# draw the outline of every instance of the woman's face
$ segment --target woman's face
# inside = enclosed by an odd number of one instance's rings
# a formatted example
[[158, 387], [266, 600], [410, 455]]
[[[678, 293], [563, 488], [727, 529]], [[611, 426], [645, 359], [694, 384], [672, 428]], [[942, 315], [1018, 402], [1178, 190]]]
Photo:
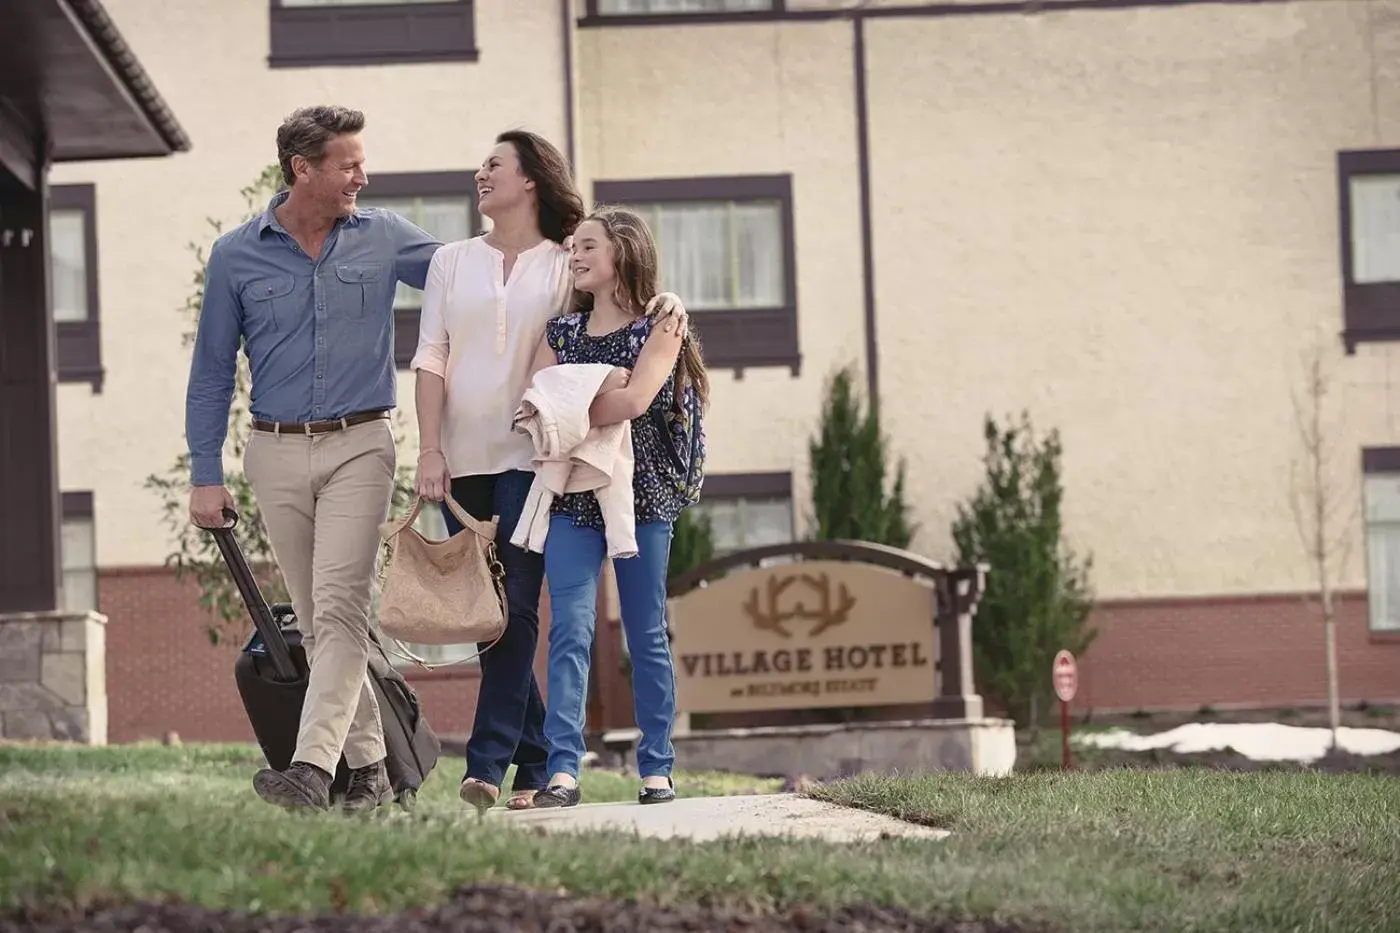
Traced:
[[528, 200], [535, 187], [534, 182], [528, 179], [521, 170], [519, 159], [513, 144], [507, 142], [497, 144], [491, 151], [476, 175], [479, 209], [482, 214], [489, 217], [496, 217]]
[[574, 233], [570, 263], [575, 287], [581, 291], [595, 295], [608, 293], [613, 290], [616, 278], [614, 255], [614, 247], [601, 224], [596, 220], [590, 219], [583, 222]]

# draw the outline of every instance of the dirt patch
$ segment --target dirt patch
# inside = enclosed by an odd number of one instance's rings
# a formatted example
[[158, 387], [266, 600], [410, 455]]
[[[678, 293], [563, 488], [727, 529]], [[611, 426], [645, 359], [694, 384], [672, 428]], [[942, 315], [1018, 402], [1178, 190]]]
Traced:
[[903, 911], [858, 904], [826, 914], [800, 908], [781, 914], [757, 915], [698, 906], [673, 907], [558, 895], [505, 886], [472, 886], [461, 889], [441, 908], [370, 917], [336, 913], [301, 917], [273, 917], [171, 904], [133, 904], [95, 909], [77, 915], [33, 910], [0, 921], [0, 933], [101, 933], [138, 930], [144, 933], [314, 933], [334, 931], [349, 933], [499, 933], [628, 933], [632, 931], [742, 931], [746, 933], [835, 933], [1030, 933], [1034, 928], [992, 921], [958, 921], [921, 918]]

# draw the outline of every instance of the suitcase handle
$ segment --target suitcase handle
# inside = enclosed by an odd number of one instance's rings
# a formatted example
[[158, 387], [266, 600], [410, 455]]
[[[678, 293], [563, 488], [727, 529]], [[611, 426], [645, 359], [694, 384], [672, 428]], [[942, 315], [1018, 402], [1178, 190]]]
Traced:
[[230, 524], [216, 528], [205, 527], [213, 536], [247, 607], [257, 630], [261, 635], [275, 674], [280, 681], [295, 682], [299, 677], [284, 636], [258, 586], [243, 554], [232, 532], [239, 520], [236, 511], [224, 507], [223, 514]]

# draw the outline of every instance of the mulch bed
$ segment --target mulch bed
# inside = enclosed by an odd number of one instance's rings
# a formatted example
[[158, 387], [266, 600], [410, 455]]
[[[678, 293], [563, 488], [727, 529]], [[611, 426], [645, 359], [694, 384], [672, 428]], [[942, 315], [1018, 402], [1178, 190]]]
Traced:
[[632, 931], [730, 931], [748, 933], [966, 933], [1029, 933], [1033, 928], [998, 922], [965, 922], [920, 918], [903, 911], [858, 904], [833, 913], [817, 913], [799, 908], [783, 914], [760, 915], [696, 906], [672, 907], [551, 894], [507, 886], [469, 886], [461, 889], [441, 908], [378, 916], [329, 913], [302, 917], [274, 917], [172, 904], [133, 904], [89, 910], [77, 916], [36, 909], [0, 921], [0, 933], [116, 933], [317, 933], [331, 931], [354, 933], [628, 933]]

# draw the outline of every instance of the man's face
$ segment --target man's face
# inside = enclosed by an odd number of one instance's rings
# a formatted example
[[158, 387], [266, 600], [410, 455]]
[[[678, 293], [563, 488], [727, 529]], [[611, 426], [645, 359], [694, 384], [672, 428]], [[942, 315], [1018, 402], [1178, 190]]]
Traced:
[[307, 199], [307, 203], [314, 205], [327, 217], [342, 218], [354, 214], [358, 192], [369, 183], [364, 168], [365, 155], [361, 135], [357, 133], [332, 137], [326, 144], [320, 165], [306, 163], [304, 172], [299, 172], [295, 188]]

